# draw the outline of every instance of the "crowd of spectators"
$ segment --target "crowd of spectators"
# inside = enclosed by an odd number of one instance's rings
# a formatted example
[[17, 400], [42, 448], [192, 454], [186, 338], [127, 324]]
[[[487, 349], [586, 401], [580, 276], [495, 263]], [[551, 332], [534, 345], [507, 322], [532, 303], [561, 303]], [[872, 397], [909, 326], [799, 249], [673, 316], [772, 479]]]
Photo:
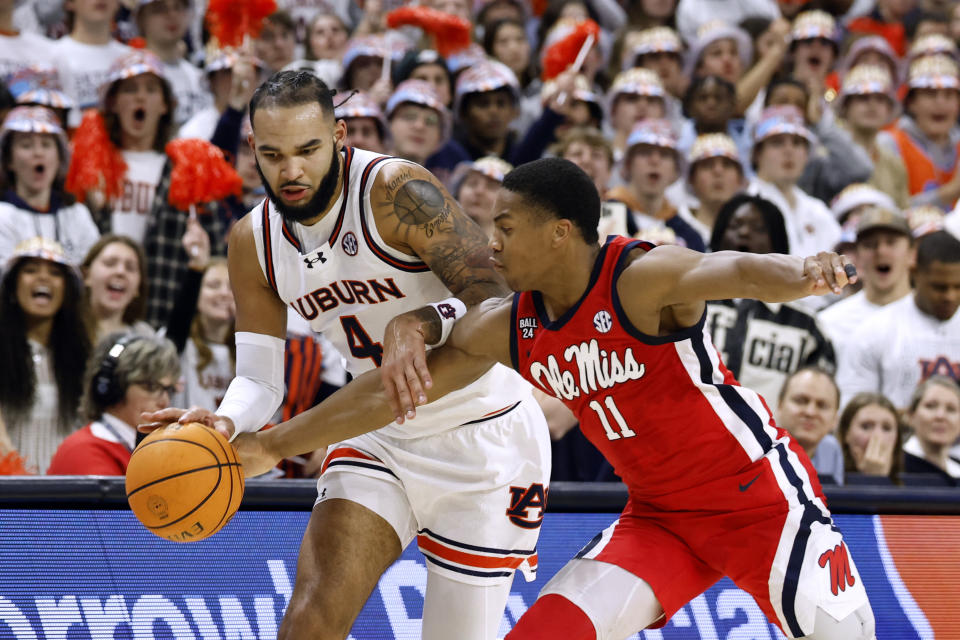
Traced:
[[[483, 230], [492, 233], [492, 205], [498, 186], [513, 167], [548, 154], [569, 159], [590, 175], [603, 200], [599, 231], [697, 250], [812, 255], [825, 250], [845, 253], [858, 267], [859, 282], [838, 296], [781, 303], [723, 299], [710, 302], [702, 324], [733, 375], [762, 393], [778, 422], [810, 456], [824, 483], [960, 484], [960, 12], [960, 1], [940, 0], [423, 0], [419, 3], [469, 22], [470, 45], [452, 49], [417, 27], [387, 28], [387, 15], [405, 0], [280, 0], [259, 35], [238, 48], [221, 48], [204, 27], [204, 0], [0, 0], [0, 324], [0, 472], [122, 474], [134, 447], [138, 412], [170, 405], [215, 408], [234, 373], [234, 306], [224, 254], [231, 225], [264, 197], [245, 110], [259, 82], [281, 69], [307, 69], [338, 90], [335, 115], [347, 124], [349, 145], [412, 160], [432, 170]], [[338, 354], [291, 309], [286, 361], [287, 394], [278, 421], [307, 408], [347, 381]], [[242, 195], [204, 202], [187, 212], [171, 204], [171, 139], [200, 138], [219, 147], [242, 179]], [[560, 403], [541, 395], [554, 441], [554, 480], [617, 480]], [[104, 124], [106, 151], [122, 159], [119, 186], [74, 187], [69, 178], [105, 152], [88, 141], [91, 113]], [[319, 467], [323, 451], [282, 464], [277, 476], [312, 475]], [[574, 41], [576, 56], [557, 69], [545, 62], [570, 46], [588, 20], [596, 23], [598, 37]]]

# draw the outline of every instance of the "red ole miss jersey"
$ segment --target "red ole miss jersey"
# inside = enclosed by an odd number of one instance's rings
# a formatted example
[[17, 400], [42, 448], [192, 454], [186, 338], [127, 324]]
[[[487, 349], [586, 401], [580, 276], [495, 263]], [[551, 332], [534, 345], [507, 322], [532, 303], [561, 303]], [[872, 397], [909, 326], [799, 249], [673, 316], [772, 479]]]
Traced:
[[[633, 327], [623, 310], [616, 288], [617, 279], [627, 264], [630, 251], [636, 248], [651, 249], [651, 245], [612, 235], [601, 249], [584, 296], [562, 316], [551, 322], [539, 291], [515, 294], [512, 312], [511, 351], [514, 367], [532, 384], [563, 401], [574, 412], [586, 437], [605, 455], [636, 498], [647, 499], [678, 493], [742, 473], [767, 454], [786, 459], [789, 440], [785, 432], [776, 427], [770, 410], [758, 393], [740, 386], [724, 366], [703, 327], [703, 318], [695, 325], [668, 336], [648, 336]], [[786, 484], [801, 482], [787, 471]]]

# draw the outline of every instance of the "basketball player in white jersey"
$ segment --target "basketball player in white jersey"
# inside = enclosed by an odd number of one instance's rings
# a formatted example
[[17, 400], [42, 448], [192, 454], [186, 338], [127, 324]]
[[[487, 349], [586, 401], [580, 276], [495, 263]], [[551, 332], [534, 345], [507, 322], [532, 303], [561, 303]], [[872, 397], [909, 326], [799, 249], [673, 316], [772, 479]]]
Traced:
[[[461, 315], [468, 306], [508, 291], [492, 268], [486, 238], [431, 173], [416, 164], [344, 146], [346, 123], [335, 120], [330, 90], [309, 72], [279, 72], [258, 89], [250, 103], [253, 146], [268, 198], [237, 224], [230, 235], [229, 269], [237, 304], [237, 373], [215, 415], [202, 410], [169, 410], [143, 418], [162, 422], [202, 420], [228, 434], [259, 430], [270, 419], [282, 400], [284, 340], [288, 305], [326, 335], [347, 359], [354, 376], [380, 365], [385, 326], [394, 315], [438, 301], [435, 322], [424, 332], [428, 345], [442, 340], [441, 315]], [[521, 569], [529, 579], [536, 566], [536, 545], [549, 480], [549, 438], [546, 423], [525, 381], [499, 364], [450, 395], [417, 411], [417, 418], [330, 446], [318, 486], [319, 496], [302, 542], [295, 588], [278, 636], [282, 639], [344, 639], [379, 578], [415, 537], [428, 562], [422, 637], [428, 639], [488, 640], [496, 638], [515, 569]]]

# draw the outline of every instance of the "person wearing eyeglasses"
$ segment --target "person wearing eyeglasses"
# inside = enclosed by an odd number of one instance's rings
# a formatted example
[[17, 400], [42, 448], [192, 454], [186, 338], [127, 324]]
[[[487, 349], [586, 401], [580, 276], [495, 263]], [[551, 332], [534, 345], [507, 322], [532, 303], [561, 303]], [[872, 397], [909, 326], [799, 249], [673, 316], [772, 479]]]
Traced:
[[180, 358], [173, 343], [165, 338], [128, 333], [112, 333], [97, 346], [87, 366], [81, 410], [89, 423], [66, 438], [56, 451], [47, 470], [47, 475], [124, 475], [137, 439], [136, 427], [141, 412], [162, 410], [170, 405], [170, 399], [177, 391], [176, 384], [180, 376]]
[[389, 126], [390, 136], [393, 142], [393, 154], [397, 156], [423, 165], [432, 154], [449, 138], [452, 125], [452, 121], [450, 113], [432, 84], [422, 80], [410, 79], [400, 83], [387, 102], [385, 113]]

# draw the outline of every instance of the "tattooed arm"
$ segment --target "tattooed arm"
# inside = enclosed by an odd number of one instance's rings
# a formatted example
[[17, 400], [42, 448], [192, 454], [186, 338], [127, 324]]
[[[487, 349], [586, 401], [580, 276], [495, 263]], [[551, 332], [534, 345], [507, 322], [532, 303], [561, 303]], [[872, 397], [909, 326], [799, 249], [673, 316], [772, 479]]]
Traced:
[[[460, 206], [432, 174], [418, 165], [402, 162], [389, 162], [379, 173], [371, 189], [370, 199], [378, 230], [385, 242], [395, 249], [424, 261], [454, 295], [470, 307], [490, 298], [503, 296], [510, 292], [492, 266], [488, 240], [478, 226], [461, 210]], [[440, 342], [442, 330], [441, 318], [433, 307], [425, 307], [397, 316], [388, 326], [384, 338], [384, 355], [381, 375], [385, 385], [398, 383], [404, 387], [409, 380], [414, 399], [422, 396], [422, 389], [433, 385], [426, 367], [425, 345]]]

